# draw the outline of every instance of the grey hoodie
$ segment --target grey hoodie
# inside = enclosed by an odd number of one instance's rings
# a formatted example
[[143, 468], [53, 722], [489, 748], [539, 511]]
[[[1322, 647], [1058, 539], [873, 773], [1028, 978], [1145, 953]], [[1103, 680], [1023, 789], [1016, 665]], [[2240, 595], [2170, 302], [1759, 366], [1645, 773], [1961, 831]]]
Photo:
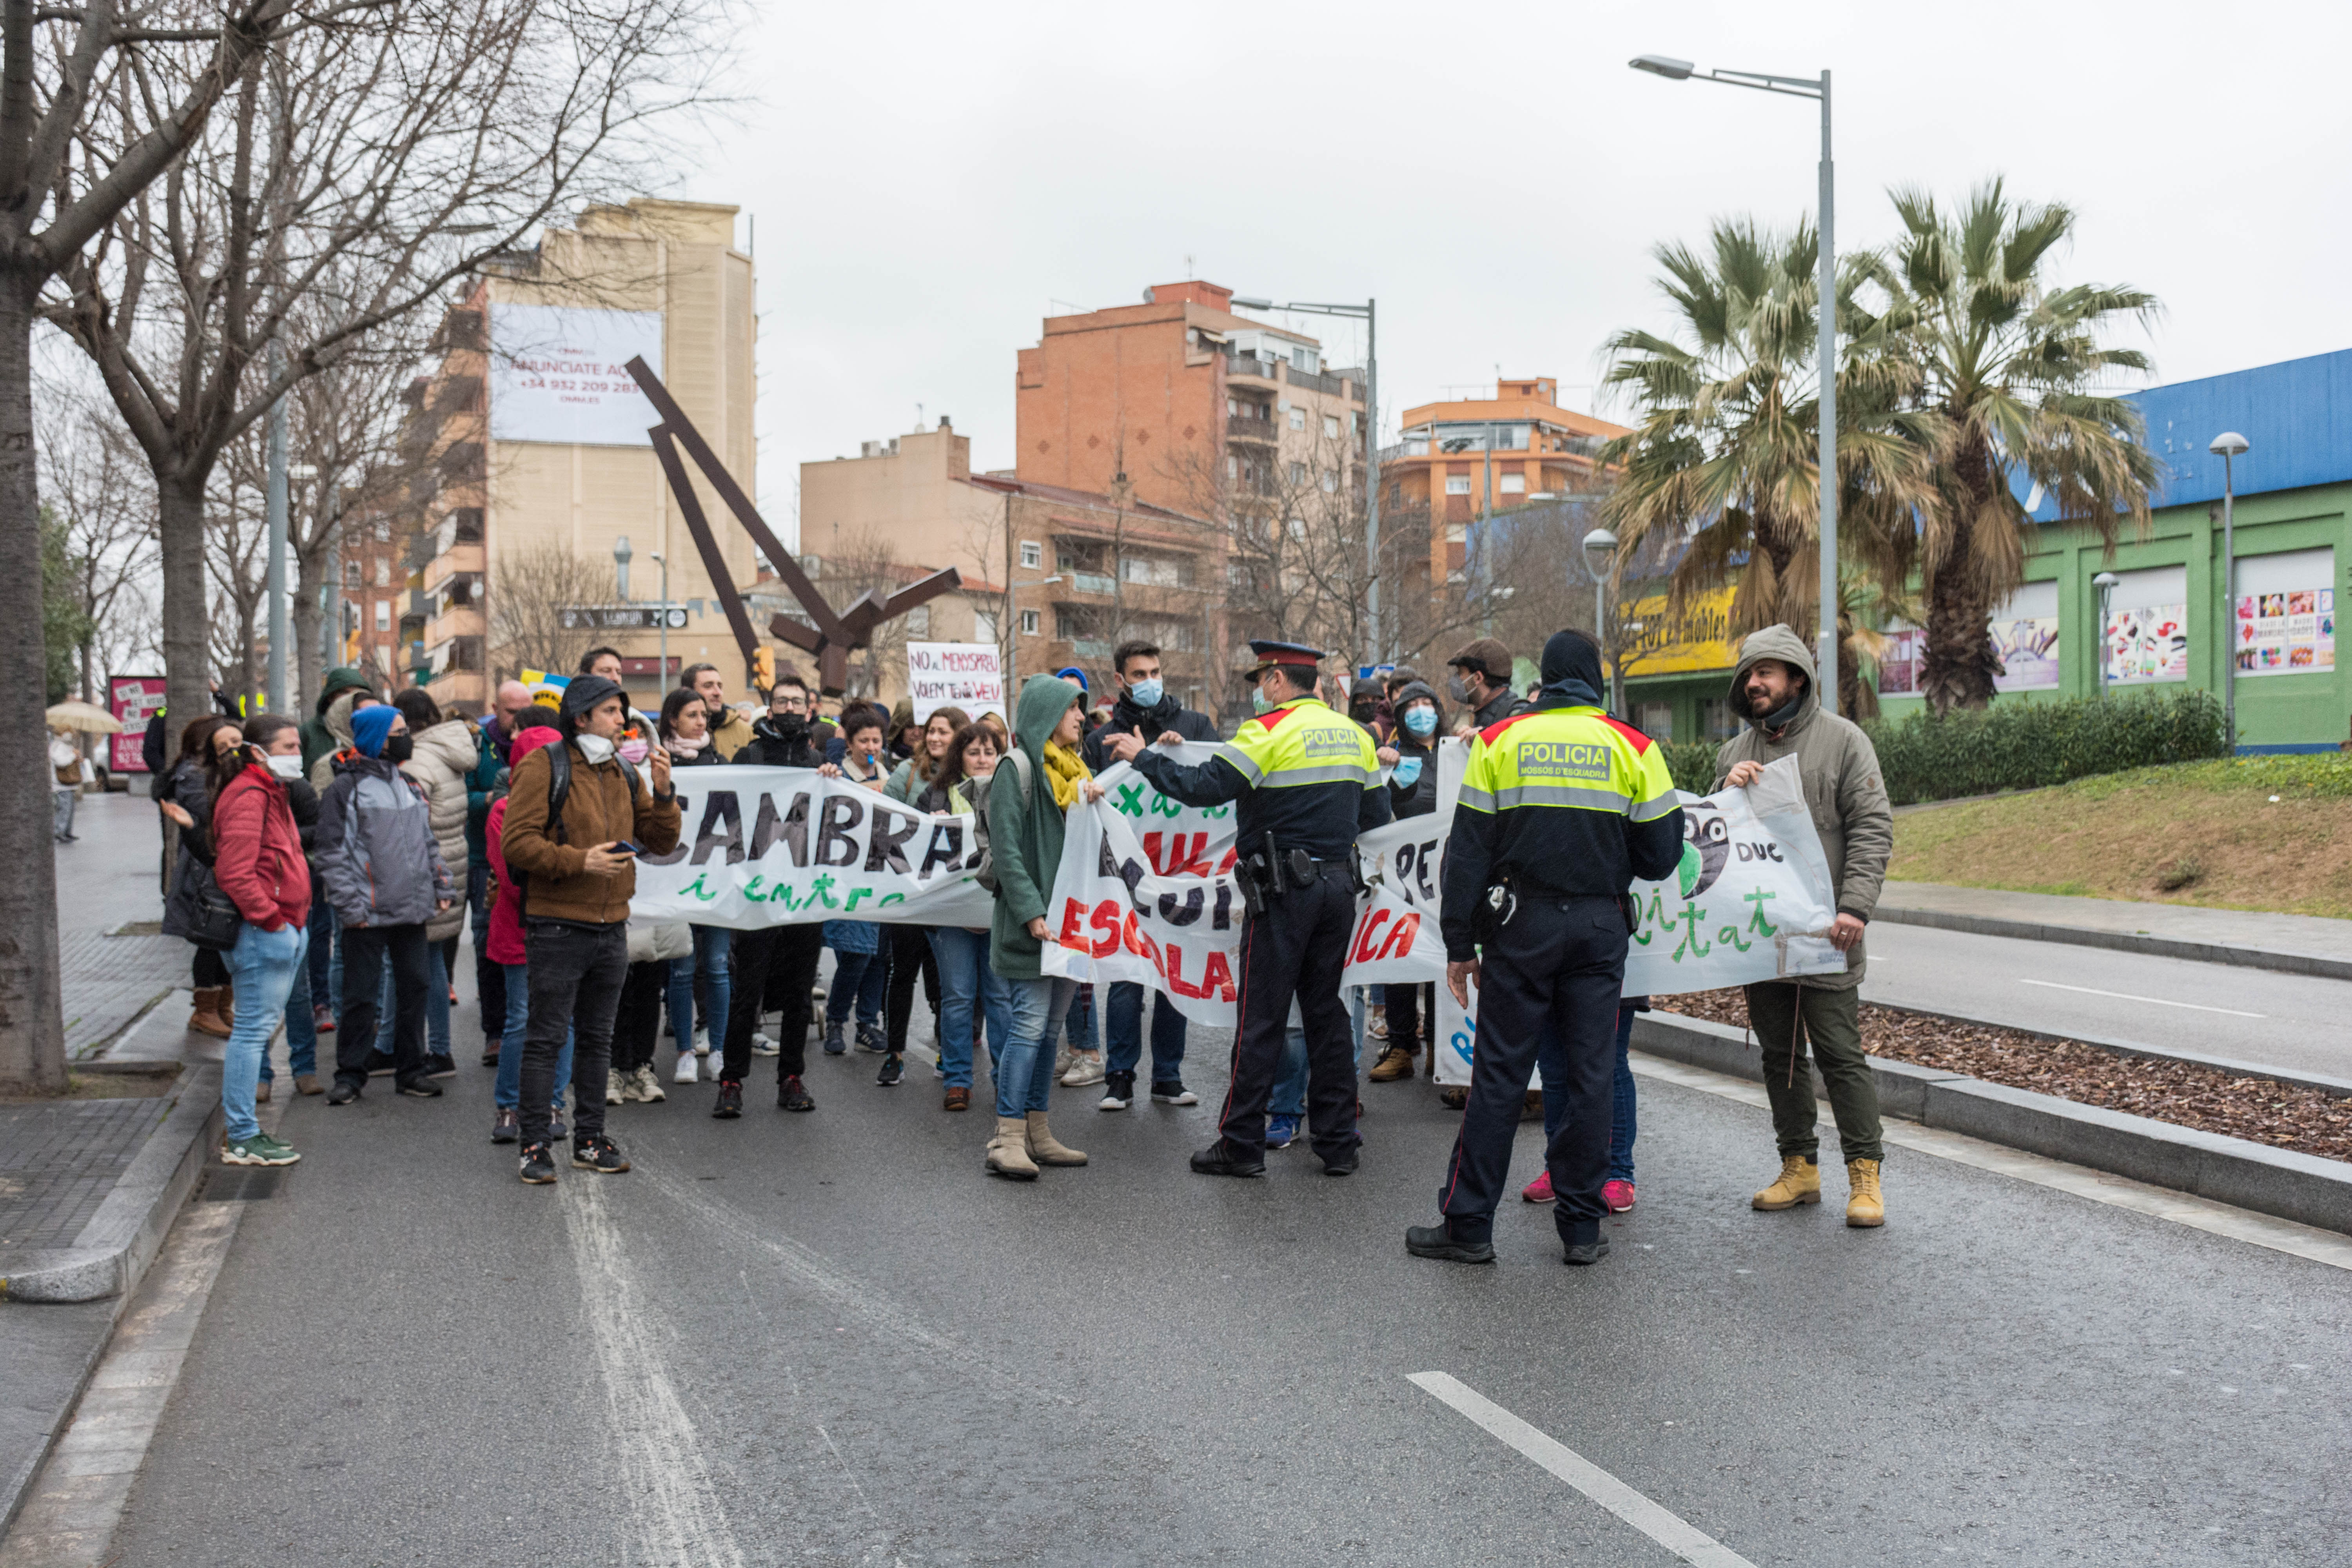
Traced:
[[[1732, 767], [1743, 760], [1767, 763], [1792, 754], [1799, 759], [1803, 794], [1831, 869], [1838, 910], [1867, 921], [1880, 895], [1892, 848], [1892, 814], [1874, 747], [1857, 725], [1820, 710], [1815, 663], [1810, 647], [1786, 626], [1775, 624], [1746, 637], [1729, 685], [1729, 706], [1751, 724], [1718, 750], [1715, 788], [1720, 789]], [[1801, 672], [1807, 684], [1794, 713], [1778, 731], [1767, 732], [1749, 710], [1742, 688], [1750, 668], [1761, 659], [1775, 659]], [[1846, 974], [1807, 978], [1805, 984], [1840, 990], [1858, 986], [1865, 967], [1864, 942], [1859, 942], [1849, 951]]]
[[332, 761], [335, 778], [321, 801], [314, 857], [340, 925], [387, 926], [428, 923], [441, 900], [457, 901], [451, 876], [434, 837], [425, 788], [402, 775], [393, 763], [378, 757], [358, 756]]

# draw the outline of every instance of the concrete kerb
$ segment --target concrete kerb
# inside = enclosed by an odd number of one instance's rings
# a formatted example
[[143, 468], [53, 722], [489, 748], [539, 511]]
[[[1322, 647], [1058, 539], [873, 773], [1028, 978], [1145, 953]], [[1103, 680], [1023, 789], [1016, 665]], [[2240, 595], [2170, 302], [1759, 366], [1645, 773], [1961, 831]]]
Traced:
[[0, 1263], [0, 1299], [26, 1302], [79, 1302], [129, 1295], [156, 1256], [181, 1207], [198, 1179], [223, 1129], [220, 1098], [222, 1069], [216, 1063], [195, 1063], [184, 1068], [173, 1089], [171, 1107], [70, 1247], [31, 1250]]
[[[1971, 1077], [1871, 1057], [1885, 1113], [2072, 1163], [2343, 1234], [2352, 1234], [2352, 1165], [1976, 1079]], [[1646, 1053], [1756, 1081], [1762, 1079], [1761, 1055], [1748, 1033], [1709, 1021], [1653, 1013], [1637, 1016], [1632, 1043]]]
[[1911, 907], [1883, 901], [1873, 910], [1873, 920], [1979, 934], [2062, 943], [2336, 979], [2352, 979], [2352, 960], [2328, 955], [2142, 935], [2136, 933]]

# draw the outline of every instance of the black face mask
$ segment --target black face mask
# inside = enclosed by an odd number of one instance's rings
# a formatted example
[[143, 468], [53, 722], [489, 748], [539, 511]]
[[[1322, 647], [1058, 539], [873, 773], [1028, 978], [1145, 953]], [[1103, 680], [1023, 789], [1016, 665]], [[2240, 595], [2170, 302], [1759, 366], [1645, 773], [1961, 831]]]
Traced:
[[413, 754], [414, 736], [404, 733], [388, 736], [383, 742], [381, 753], [383, 759], [397, 764], [410, 760]]
[[1350, 706], [1349, 712], [1351, 719], [1360, 724], [1368, 726], [1372, 722], [1376, 713], [1374, 705], [1368, 703], [1357, 703]]
[[771, 715], [772, 722], [780, 734], [789, 739], [796, 739], [805, 734], [809, 728], [809, 720], [805, 715], [793, 712], [777, 712]]

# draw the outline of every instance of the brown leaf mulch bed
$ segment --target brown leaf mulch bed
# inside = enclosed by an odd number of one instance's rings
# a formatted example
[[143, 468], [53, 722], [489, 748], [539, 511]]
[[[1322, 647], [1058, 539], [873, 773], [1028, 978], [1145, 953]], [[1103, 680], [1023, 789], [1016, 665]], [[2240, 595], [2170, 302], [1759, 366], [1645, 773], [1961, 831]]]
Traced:
[[[2230, 1075], [2192, 1064], [2125, 1057], [2078, 1042], [2048, 1040], [1995, 1026], [1957, 1023], [1865, 1002], [1860, 1008], [1864, 1047], [1871, 1054], [2189, 1127], [2340, 1161], [2352, 1161], [2352, 1100], [2333, 1098], [2316, 1089]], [[1659, 1008], [1745, 1029], [1748, 1019], [1743, 992], [1731, 989], [1659, 997]]]

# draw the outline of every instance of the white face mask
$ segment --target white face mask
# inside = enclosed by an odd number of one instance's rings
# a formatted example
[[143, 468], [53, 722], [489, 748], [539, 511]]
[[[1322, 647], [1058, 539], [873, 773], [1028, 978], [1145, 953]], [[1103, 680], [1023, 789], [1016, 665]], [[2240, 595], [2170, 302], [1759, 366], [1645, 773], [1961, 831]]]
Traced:
[[584, 759], [593, 765], [598, 765], [612, 759], [616, 753], [616, 744], [612, 739], [583, 731], [575, 736], [575, 742]]
[[289, 754], [271, 754], [265, 759], [269, 770], [281, 781], [293, 782], [302, 778], [304, 774], [299, 753]]

